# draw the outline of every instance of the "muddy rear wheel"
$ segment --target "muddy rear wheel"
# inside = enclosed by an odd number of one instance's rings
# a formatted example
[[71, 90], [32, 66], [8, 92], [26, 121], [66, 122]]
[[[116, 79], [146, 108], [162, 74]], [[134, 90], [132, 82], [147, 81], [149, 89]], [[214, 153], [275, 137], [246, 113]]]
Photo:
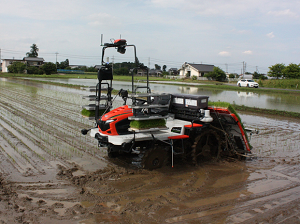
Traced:
[[211, 130], [208, 130], [196, 137], [194, 144], [192, 147], [192, 154], [193, 162], [195, 165], [203, 161], [207, 161], [212, 159], [218, 157], [220, 152], [221, 146], [221, 142], [219, 136], [215, 131]]
[[165, 147], [158, 145], [157, 145], [153, 148], [148, 150], [145, 154], [142, 161], [142, 166], [143, 168], [151, 170], [156, 169], [161, 167], [166, 163], [167, 159], [167, 152], [165, 149]]
[[115, 151], [113, 147], [114, 147], [111, 143], [107, 148], [108, 157], [110, 158], [114, 158], [118, 157], [119, 153], [118, 151]]

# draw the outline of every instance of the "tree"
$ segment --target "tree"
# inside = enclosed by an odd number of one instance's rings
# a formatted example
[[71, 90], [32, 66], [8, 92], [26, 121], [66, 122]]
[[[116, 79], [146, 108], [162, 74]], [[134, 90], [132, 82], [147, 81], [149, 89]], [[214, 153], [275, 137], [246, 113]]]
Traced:
[[67, 58], [66, 60], [59, 63], [59, 65], [57, 62], [57, 68], [60, 69], [67, 69], [68, 66], [69, 68], [69, 61]]
[[114, 75], [129, 75], [129, 69], [126, 67], [122, 67], [120, 68], [114, 69]]
[[26, 55], [28, 57], [37, 57], [38, 55], [39, 48], [38, 48], [36, 44], [31, 44], [33, 45], [29, 48], [31, 48], [30, 52], [27, 52]]
[[161, 66], [160, 66], [157, 64], [155, 64], [155, 69], [157, 70], [161, 70]]
[[55, 64], [51, 62], [46, 62], [48, 63], [44, 63], [42, 67], [42, 68], [46, 75], [55, 74], [56, 72], [56, 66]]
[[[88, 72], [97, 72], [97, 69], [94, 67], [92, 66], [88, 68], [85, 70]], [[81, 70], [81, 69], [80, 68], [80, 70]]]
[[283, 76], [286, 78], [300, 78], [300, 65], [299, 65], [292, 63], [290, 64], [284, 68], [282, 72], [283, 72]]
[[12, 64], [8, 66], [8, 71], [11, 73], [23, 73], [26, 68], [26, 65], [24, 63], [18, 62], [13, 62]]
[[269, 78], [263, 74], [261, 74], [255, 71], [253, 74], [252, 78], [255, 79], [261, 79], [264, 80]]
[[276, 77], [278, 79], [282, 77], [283, 75], [283, 70], [285, 69], [285, 65], [281, 63], [280, 64], [278, 63], [274, 65], [269, 67], [269, 70], [268, 75], [271, 77]]
[[210, 77], [215, 80], [218, 81], [225, 81], [226, 77], [226, 73], [220, 68], [218, 67], [214, 67], [212, 72], [210, 72], [204, 75], [204, 77]]
[[166, 65], [163, 65], [163, 70], [165, 73], [167, 66]]
[[27, 69], [27, 74], [37, 74], [41, 75], [45, 72], [39, 67], [33, 66], [28, 66]]

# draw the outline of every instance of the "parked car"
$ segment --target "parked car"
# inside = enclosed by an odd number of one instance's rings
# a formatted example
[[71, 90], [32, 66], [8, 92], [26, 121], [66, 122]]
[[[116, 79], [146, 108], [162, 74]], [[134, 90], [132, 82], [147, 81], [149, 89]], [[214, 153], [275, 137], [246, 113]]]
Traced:
[[238, 86], [241, 87], [253, 87], [258, 88], [259, 84], [256, 82], [250, 79], [241, 79], [243, 80], [239, 80], [237, 83]]

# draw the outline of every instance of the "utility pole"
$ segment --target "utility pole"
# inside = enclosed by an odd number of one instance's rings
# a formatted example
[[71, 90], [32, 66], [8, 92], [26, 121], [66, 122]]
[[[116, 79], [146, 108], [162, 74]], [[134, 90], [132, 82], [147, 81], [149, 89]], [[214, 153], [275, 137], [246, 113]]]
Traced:
[[242, 67], [243, 71], [242, 69], [243, 73], [242, 71], [243, 77], [244, 80], [245, 68], [245, 62], [243, 60], [243, 69]]
[[150, 69], [150, 56], [148, 59], [148, 69]]
[[[113, 73], [114, 65], [114, 54], [112, 57], [112, 71]], [[120, 37], [121, 39], [121, 34]]]
[[227, 63], [225, 64], [226, 68], [226, 73], [228, 73], [228, 64]]
[[54, 53], [56, 54], [56, 61], [55, 66], [56, 64], [56, 71], [57, 69], [57, 58], [58, 52]]

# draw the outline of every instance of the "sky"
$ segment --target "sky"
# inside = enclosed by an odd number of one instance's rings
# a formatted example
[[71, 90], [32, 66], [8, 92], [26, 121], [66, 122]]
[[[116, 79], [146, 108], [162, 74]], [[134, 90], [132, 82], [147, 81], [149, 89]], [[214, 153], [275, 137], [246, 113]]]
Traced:
[[[46, 62], [59, 62], [69, 59], [70, 65], [80, 65], [93, 66], [101, 63], [101, 34], [103, 34], [103, 43], [110, 42], [114, 39], [126, 39], [128, 44], [135, 44], [139, 61], [153, 69], [156, 63], [161, 66], [165, 65], [169, 68], [180, 68], [184, 62], [210, 64], [217, 66], [229, 73], [241, 73], [244, 62], [246, 72], [268, 73], [269, 67], [277, 63], [283, 63], [287, 65], [291, 63], [300, 64], [300, 0], [283, 0], [184, 0], [111, 0], [107, 1], [99, 0], [0, 0], [0, 39], [1, 59], [22, 59], [30, 50], [30, 46], [35, 43], [39, 49], [39, 57], [43, 57]], [[111, 62], [133, 61], [134, 57], [133, 48], [128, 48], [125, 55], [121, 55], [114, 48], [105, 50], [105, 58], [108, 57]]]

